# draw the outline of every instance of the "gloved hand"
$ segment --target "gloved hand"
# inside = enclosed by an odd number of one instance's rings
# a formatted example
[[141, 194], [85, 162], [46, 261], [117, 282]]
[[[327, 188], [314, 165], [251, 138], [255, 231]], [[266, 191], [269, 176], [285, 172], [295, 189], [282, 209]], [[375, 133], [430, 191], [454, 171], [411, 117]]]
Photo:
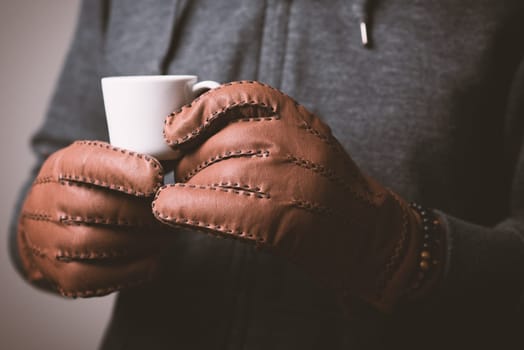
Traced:
[[422, 236], [419, 216], [403, 199], [361, 172], [323, 122], [289, 97], [277, 90], [257, 82], [236, 82], [223, 85], [206, 93], [167, 118], [164, 132], [167, 143], [179, 154], [180, 159], [175, 170], [176, 183], [161, 187], [153, 203], [154, 216], [166, 224], [189, 227], [219, 235], [255, 242], [259, 247], [267, 248], [292, 260], [312, 275], [341, 293], [347, 293], [364, 299], [383, 310], [388, 310], [404, 296], [418, 270]]
[[162, 183], [162, 167], [158, 161], [150, 157], [115, 148], [106, 143], [93, 141], [78, 141], [54, 153], [45, 161], [26, 198], [20, 217], [18, 235], [19, 252], [28, 278], [38, 284], [49, 282], [63, 295], [75, 297], [98, 296], [149, 280], [159, 268], [159, 255], [168, 237], [159, 233], [161, 225], [151, 214], [151, 198]]

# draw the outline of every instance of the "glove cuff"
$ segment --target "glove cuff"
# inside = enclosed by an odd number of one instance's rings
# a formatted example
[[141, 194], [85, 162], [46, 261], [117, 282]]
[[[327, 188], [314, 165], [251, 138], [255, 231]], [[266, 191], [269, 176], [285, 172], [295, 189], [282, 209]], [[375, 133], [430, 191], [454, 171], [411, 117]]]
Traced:
[[[392, 312], [399, 304], [408, 303], [415, 299], [422, 299], [433, 291], [440, 280], [445, 253], [445, 243], [437, 217], [432, 211], [425, 209], [418, 205], [411, 205], [392, 191], [386, 190], [386, 195], [375, 217], [374, 237], [369, 237], [373, 243], [368, 247], [368, 258], [364, 257], [356, 272], [352, 272], [346, 284], [347, 291], [345, 295], [356, 295], [383, 312]], [[351, 302], [346, 296], [346, 300], [351, 306]]]
[[433, 292], [441, 279], [445, 256], [445, 236], [442, 231], [442, 227], [436, 215], [431, 210], [414, 203], [408, 204], [394, 193], [403, 213], [406, 234], [404, 248], [400, 241], [393, 253], [403, 255], [402, 261], [391, 277], [390, 281], [386, 281], [380, 298], [370, 302], [383, 311], [390, 312], [400, 304], [408, 303], [426, 298]]

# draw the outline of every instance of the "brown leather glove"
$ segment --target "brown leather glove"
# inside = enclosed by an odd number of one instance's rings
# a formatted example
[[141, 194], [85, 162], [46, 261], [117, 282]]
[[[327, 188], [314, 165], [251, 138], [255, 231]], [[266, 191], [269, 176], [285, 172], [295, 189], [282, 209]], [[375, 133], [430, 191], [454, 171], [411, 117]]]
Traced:
[[50, 282], [64, 295], [75, 297], [99, 296], [149, 280], [158, 269], [159, 253], [167, 237], [158, 232], [161, 225], [151, 214], [151, 198], [162, 183], [162, 167], [155, 159], [142, 155], [115, 148], [103, 142], [87, 141], [79, 141], [51, 155], [43, 165], [24, 203], [21, 214], [18, 235], [19, 251], [29, 279], [37, 283]]
[[364, 299], [383, 310], [388, 310], [402, 298], [417, 271], [421, 240], [419, 217], [404, 200], [361, 172], [331, 133], [329, 127], [289, 97], [277, 90], [257, 82], [236, 82], [227, 84], [206, 93], [167, 118], [164, 131], [166, 140], [179, 154], [180, 160], [175, 170], [177, 183], [162, 187], [153, 203], [154, 214], [159, 220], [170, 225], [190, 227], [220, 235], [256, 242], [258, 246], [268, 248], [294, 261], [315, 277], [342, 293], [349, 293]]

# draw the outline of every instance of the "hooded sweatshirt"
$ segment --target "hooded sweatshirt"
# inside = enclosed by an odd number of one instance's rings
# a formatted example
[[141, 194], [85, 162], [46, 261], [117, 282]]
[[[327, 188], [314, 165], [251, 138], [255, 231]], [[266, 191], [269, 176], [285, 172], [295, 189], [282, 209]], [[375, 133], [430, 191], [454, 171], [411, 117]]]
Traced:
[[[404, 197], [436, 209], [443, 219], [448, 247], [443, 281], [432, 297], [390, 315], [382, 315], [359, 301], [344, 314], [331, 293], [288, 262], [238, 242], [180, 230], [165, 264], [165, 276], [154, 283], [120, 293], [102, 347], [106, 349], [298, 349], [471, 348], [488, 347], [506, 348], [518, 338], [524, 323], [522, 313], [524, 274], [524, 1], [518, 0], [383, 0], [260, 0], [193, 0], [129, 0], [87, 1], [83, 3], [76, 34], [45, 120], [31, 141], [38, 159], [35, 169], [54, 151], [78, 139], [108, 139], [99, 80], [102, 76], [149, 74], [193, 74], [216, 81], [259, 80], [280, 89], [320, 116], [363, 171]], [[19, 267], [13, 223], [11, 245], [14, 264]]]

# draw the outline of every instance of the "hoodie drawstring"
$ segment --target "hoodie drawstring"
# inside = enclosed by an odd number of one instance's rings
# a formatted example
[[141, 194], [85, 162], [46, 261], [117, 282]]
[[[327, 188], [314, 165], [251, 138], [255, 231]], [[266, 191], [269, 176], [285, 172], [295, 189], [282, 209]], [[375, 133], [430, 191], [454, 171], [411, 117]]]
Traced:
[[360, 26], [360, 30], [362, 43], [364, 47], [370, 47], [371, 43], [370, 31], [371, 29], [371, 23], [372, 21], [371, 16], [375, 0], [355, 0], [352, 7], [353, 12], [359, 21]]

